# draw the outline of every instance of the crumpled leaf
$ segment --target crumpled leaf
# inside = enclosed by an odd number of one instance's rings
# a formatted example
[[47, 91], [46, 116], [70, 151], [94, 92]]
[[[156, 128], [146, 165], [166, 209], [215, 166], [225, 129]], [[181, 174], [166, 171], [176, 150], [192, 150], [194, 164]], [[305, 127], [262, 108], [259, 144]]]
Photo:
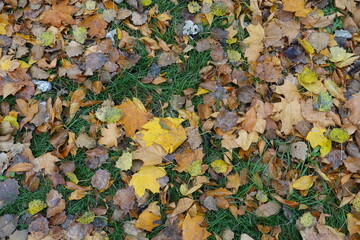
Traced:
[[128, 152], [124, 152], [122, 155], [117, 161], [115, 165], [116, 168], [120, 168], [120, 169], [125, 171], [130, 169], [132, 166], [132, 161], [133, 157], [132, 153]]
[[172, 118], [168, 117], [166, 118], [155, 118], [151, 121], [142, 126], [143, 130], [140, 132], [144, 135], [142, 139], [146, 142], [146, 146], [150, 146], [154, 143], [156, 143], [163, 147], [168, 153], [173, 153], [187, 138], [186, 132], [180, 124], [185, 120], [178, 118]]
[[332, 106], [333, 106], [333, 100], [330, 94], [326, 92], [321, 91], [315, 99], [313, 104], [314, 108], [318, 110], [323, 112], [328, 111], [330, 111]]
[[106, 106], [105, 106], [98, 109], [95, 114], [98, 119], [103, 122], [110, 123], [114, 123], [120, 120], [123, 115], [122, 111], [114, 107]]
[[160, 189], [160, 185], [157, 180], [157, 179], [165, 176], [166, 175], [166, 171], [161, 167], [149, 166], [142, 166], [139, 171], [133, 175], [129, 185], [134, 187], [135, 191], [136, 194], [140, 197], [141, 197], [145, 194], [145, 190], [148, 189], [152, 192], [155, 193], [159, 193]]
[[307, 176], [303, 176], [293, 182], [291, 186], [295, 189], [298, 190], [306, 190], [310, 189], [313, 185], [317, 177], [316, 176], [308, 175]]
[[77, 219], [77, 223], [78, 222], [82, 224], [88, 224], [94, 221], [95, 217], [95, 213], [93, 212], [85, 212], [82, 216]]
[[214, 161], [210, 164], [212, 168], [213, 168], [216, 173], [225, 173], [227, 171], [228, 165], [226, 162], [220, 159]]
[[349, 140], [350, 138], [350, 137], [346, 131], [342, 129], [338, 128], [335, 128], [331, 130], [328, 137], [329, 137], [330, 140], [340, 143], [343, 143]]
[[34, 215], [47, 207], [47, 205], [44, 201], [40, 200], [34, 200], [30, 202], [29, 203], [28, 212], [33, 215]]

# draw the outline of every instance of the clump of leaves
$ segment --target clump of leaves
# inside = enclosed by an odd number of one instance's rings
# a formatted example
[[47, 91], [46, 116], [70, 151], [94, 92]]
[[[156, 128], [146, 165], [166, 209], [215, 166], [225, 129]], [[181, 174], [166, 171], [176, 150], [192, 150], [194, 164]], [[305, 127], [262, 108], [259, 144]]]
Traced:
[[343, 143], [347, 141], [350, 137], [346, 131], [342, 129], [338, 128], [335, 128], [331, 130], [329, 134], [329, 139], [336, 142], [341, 143]]

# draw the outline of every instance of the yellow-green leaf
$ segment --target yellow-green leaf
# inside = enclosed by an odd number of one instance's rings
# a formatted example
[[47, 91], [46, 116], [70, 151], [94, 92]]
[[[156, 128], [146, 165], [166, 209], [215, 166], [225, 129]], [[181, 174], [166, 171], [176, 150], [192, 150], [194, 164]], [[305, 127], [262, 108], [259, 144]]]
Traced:
[[14, 127], [18, 129], [19, 127], [19, 122], [18, 124], [17, 119], [15, 116], [7, 115], [9, 116], [5, 116], [3, 120], [3, 121], [7, 121], [8, 122]]
[[77, 219], [77, 223], [78, 222], [82, 224], [88, 224], [94, 221], [95, 217], [95, 213], [93, 212], [85, 212], [82, 216]]
[[106, 106], [100, 108], [95, 112], [96, 116], [100, 121], [108, 123], [114, 123], [121, 119], [121, 118], [123, 115], [122, 111], [114, 107]]
[[53, 32], [49, 31], [46, 31], [42, 33], [37, 39], [38, 42], [45, 46], [49, 46], [54, 42], [55, 38], [55, 36]]
[[220, 160], [215, 160], [215, 161], [211, 163], [211, 167], [213, 168], [216, 173], [225, 173], [227, 170], [228, 165], [225, 161], [218, 159]]
[[329, 134], [329, 139], [336, 142], [341, 143], [343, 143], [349, 140], [350, 138], [350, 137], [346, 131], [342, 129], [338, 128], [335, 128], [331, 130]]
[[47, 207], [47, 205], [44, 201], [40, 200], [34, 200], [30, 202], [29, 203], [28, 212], [32, 215], [33, 215], [39, 212]]
[[227, 54], [229, 61], [229, 62], [234, 63], [240, 62], [242, 59], [241, 55], [238, 51], [234, 50], [227, 50]]
[[201, 7], [198, 2], [194, 1], [192, 1], [186, 6], [188, 7], [188, 11], [191, 13], [195, 13], [199, 11], [201, 8]]
[[316, 177], [311, 175], [306, 175], [308, 176], [303, 176], [296, 180], [292, 183], [292, 188], [296, 189], [297, 190], [307, 190], [309, 189], [313, 186], [315, 179], [316, 181]]
[[130, 169], [132, 166], [132, 153], [128, 152], [124, 152], [121, 157], [117, 160], [115, 167], [125, 171]]
[[317, 81], [318, 79], [318, 75], [317, 77], [316, 73], [309, 69], [310, 68], [305, 67], [302, 72], [299, 76], [299, 82], [302, 83], [313, 83]]
[[192, 176], [198, 176], [202, 174], [202, 166], [201, 166], [202, 164], [201, 160], [197, 160], [193, 161], [189, 166], [187, 172]]
[[216, 2], [211, 5], [210, 9], [212, 14], [214, 14], [216, 16], [222, 16], [226, 15], [227, 11], [226, 3], [218, 1], [220, 2]]
[[72, 182], [76, 184], [78, 184], [79, 181], [76, 175], [72, 172], [67, 172], [66, 175], [70, 180]]
[[142, 6], [149, 6], [152, 2], [152, 0], [143, 0], [140, 2], [144, 5]]
[[76, 41], [81, 44], [85, 44], [84, 43], [87, 37], [87, 29], [84, 27], [75, 27], [73, 30], [73, 34]]

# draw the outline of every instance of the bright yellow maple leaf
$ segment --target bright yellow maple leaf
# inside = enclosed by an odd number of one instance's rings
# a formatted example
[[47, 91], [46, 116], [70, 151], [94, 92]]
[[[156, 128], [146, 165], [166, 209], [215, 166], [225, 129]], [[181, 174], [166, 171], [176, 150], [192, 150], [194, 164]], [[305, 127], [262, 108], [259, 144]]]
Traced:
[[313, 185], [317, 177], [316, 176], [308, 175], [307, 176], [303, 176], [296, 180], [292, 183], [292, 188], [296, 189], [297, 190], [306, 190], [310, 189]]
[[140, 197], [141, 197], [145, 194], [145, 190], [148, 189], [152, 192], [155, 193], [159, 193], [160, 188], [160, 184], [157, 181], [157, 179], [165, 176], [166, 175], [166, 171], [161, 167], [149, 166], [144, 166], [140, 168], [139, 172], [138, 172], [133, 175], [129, 185], [134, 187], [135, 191], [136, 194]]
[[178, 118], [173, 118], [167, 117], [169, 118], [155, 118], [141, 127], [146, 130], [140, 132], [144, 134], [143, 139], [146, 143], [147, 147], [155, 143], [159, 144], [161, 146], [169, 153], [174, 152], [187, 138], [186, 132], [180, 124], [185, 120]]
[[313, 127], [311, 131], [308, 134], [306, 138], [306, 140], [308, 140], [313, 148], [320, 146], [321, 148], [320, 147], [321, 156], [323, 157], [329, 153], [332, 147], [331, 140], [327, 139], [324, 135], [324, 134], [326, 131], [326, 129], [315, 127]]

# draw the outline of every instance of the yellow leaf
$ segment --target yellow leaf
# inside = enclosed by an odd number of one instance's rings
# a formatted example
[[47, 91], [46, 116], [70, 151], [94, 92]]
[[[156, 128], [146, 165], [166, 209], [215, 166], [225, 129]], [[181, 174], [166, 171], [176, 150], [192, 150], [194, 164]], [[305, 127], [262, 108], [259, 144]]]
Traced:
[[332, 142], [331, 140], [327, 140], [325, 144], [321, 146], [320, 150], [321, 156], [321, 157], [325, 157], [331, 150], [332, 146]]
[[310, 143], [313, 149], [314, 148], [318, 146], [322, 147], [321, 148], [320, 151], [321, 153], [322, 158], [323, 157], [329, 153], [332, 147], [331, 140], [327, 139], [324, 135], [326, 129], [315, 127], [313, 127], [311, 131], [308, 134], [306, 138]]
[[209, 90], [204, 89], [200, 87], [199, 87], [196, 94], [194, 95], [196, 96], [205, 94], [209, 92]]
[[145, 6], [149, 6], [152, 2], [152, 0], [142, 0], [141, 3]]
[[192, 1], [186, 6], [188, 7], [188, 11], [191, 13], [195, 13], [199, 11], [201, 8], [201, 6], [196, 1]]
[[218, 159], [220, 160], [215, 160], [215, 161], [211, 163], [211, 167], [213, 168], [216, 173], [225, 173], [227, 170], [228, 165], [225, 161]]
[[5, 116], [3, 120], [3, 121], [7, 121], [8, 122], [14, 127], [18, 129], [19, 129], [19, 123], [17, 121], [17, 117], [9, 115], [7, 116]]
[[29, 205], [28, 212], [32, 215], [34, 215], [47, 207], [47, 205], [44, 201], [40, 200], [34, 200], [30, 202], [29, 201]]
[[87, 29], [84, 27], [75, 27], [73, 30], [73, 34], [76, 41], [81, 44], [84, 44], [85, 41], [87, 36]]
[[350, 137], [346, 131], [342, 129], [338, 128], [335, 128], [331, 130], [329, 134], [329, 138], [333, 141], [340, 143], [343, 143], [349, 140]]
[[201, 164], [202, 164], [201, 160], [197, 160], [195, 161], [194, 161], [189, 165], [188, 170], [187, 170], [190, 175], [193, 176], [197, 176], [202, 174], [202, 168]]
[[81, 217], [77, 219], [77, 222], [84, 224], [88, 224], [94, 221], [95, 217], [95, 213], [93, 212], [85, 212]]
[[309, 68], [305, 67], [302, 72], [299, 76], [299, 82], [302, 83], [313, 83], [317, 81], [318, 79], [318, 77], [315, 72], [311, 71]]
[[315, 52], [315, 50], [307, 40], [298, 39], [298, 40], [301, 45], [305, 50], [308, 54], [311, 54]]
[[79, 180], [78, 180], [76, 175], [72, 172], [67, 172], [66, 175], [70, 180], [72, 182], [76, 184], [78, 184]]
[[152, 229], [160, 225], [160, 224], [159, 220], [161, 219], [160, 207], [157, 205], [157, 202], [151, 202], [153, 203], [149, 204], [148, 208], [143, 211], [140, 215], [138, 219], [135, 224], [136, 228], [143, 229], [148, 231], [152, 231]]
[[8, 71], [11, 67], [11, 62], [13, 62], [9, 59], [4, 59], [6, 60], [2, 60], [0, 63], [0, 69], [4, 71]]
[[300, 178], [296, 180], [292, 183], [292, 188], [299, 190], [306, 190], [310, 189], [313, 185], [315, 180], [316, 180], [316, 177], [311, 175], [306, 175], [308, 176], [303, 176]]
[[125, 171], [130, 169], [132, 166], [132, 153], [128, 152], [124, 152], [121, 157], [117, 160], [115, 167]]
[[342, 101], [346, 101], [346, 100], [341, 89], [337, 86], [337, 84], [330, 80], [326, 80], [325, 79], [324, 84], [326, 88], [332, 96]]
[[169, 118], [155, 118], [141, 127], [146, 130], [141, 131], [143, 134], [143, 139], [146, 143], [147, 147], [155, 143], [156, 143], [163, 147], [170, 154], [176, 150], [187, 138], [186, 132], [180, 124], [185, 120], [178, 118], [173, 118], [167, 117]]
[[145, 194], [145, 190], [148, 189], [152, 192], [155, 193], [159, 193], [160, 188], [160, 184], [158, 183], [156, 179], [163, 177], [166, 175], [166, 171], [161, 167], [149, 166], [144, 166], [140, 168], [139, 172], [138, 172], [133, 175], [131, 180], [129, 184], [130, 186], [134, 186], [135, 192], [139, 197], [141, 197]]

